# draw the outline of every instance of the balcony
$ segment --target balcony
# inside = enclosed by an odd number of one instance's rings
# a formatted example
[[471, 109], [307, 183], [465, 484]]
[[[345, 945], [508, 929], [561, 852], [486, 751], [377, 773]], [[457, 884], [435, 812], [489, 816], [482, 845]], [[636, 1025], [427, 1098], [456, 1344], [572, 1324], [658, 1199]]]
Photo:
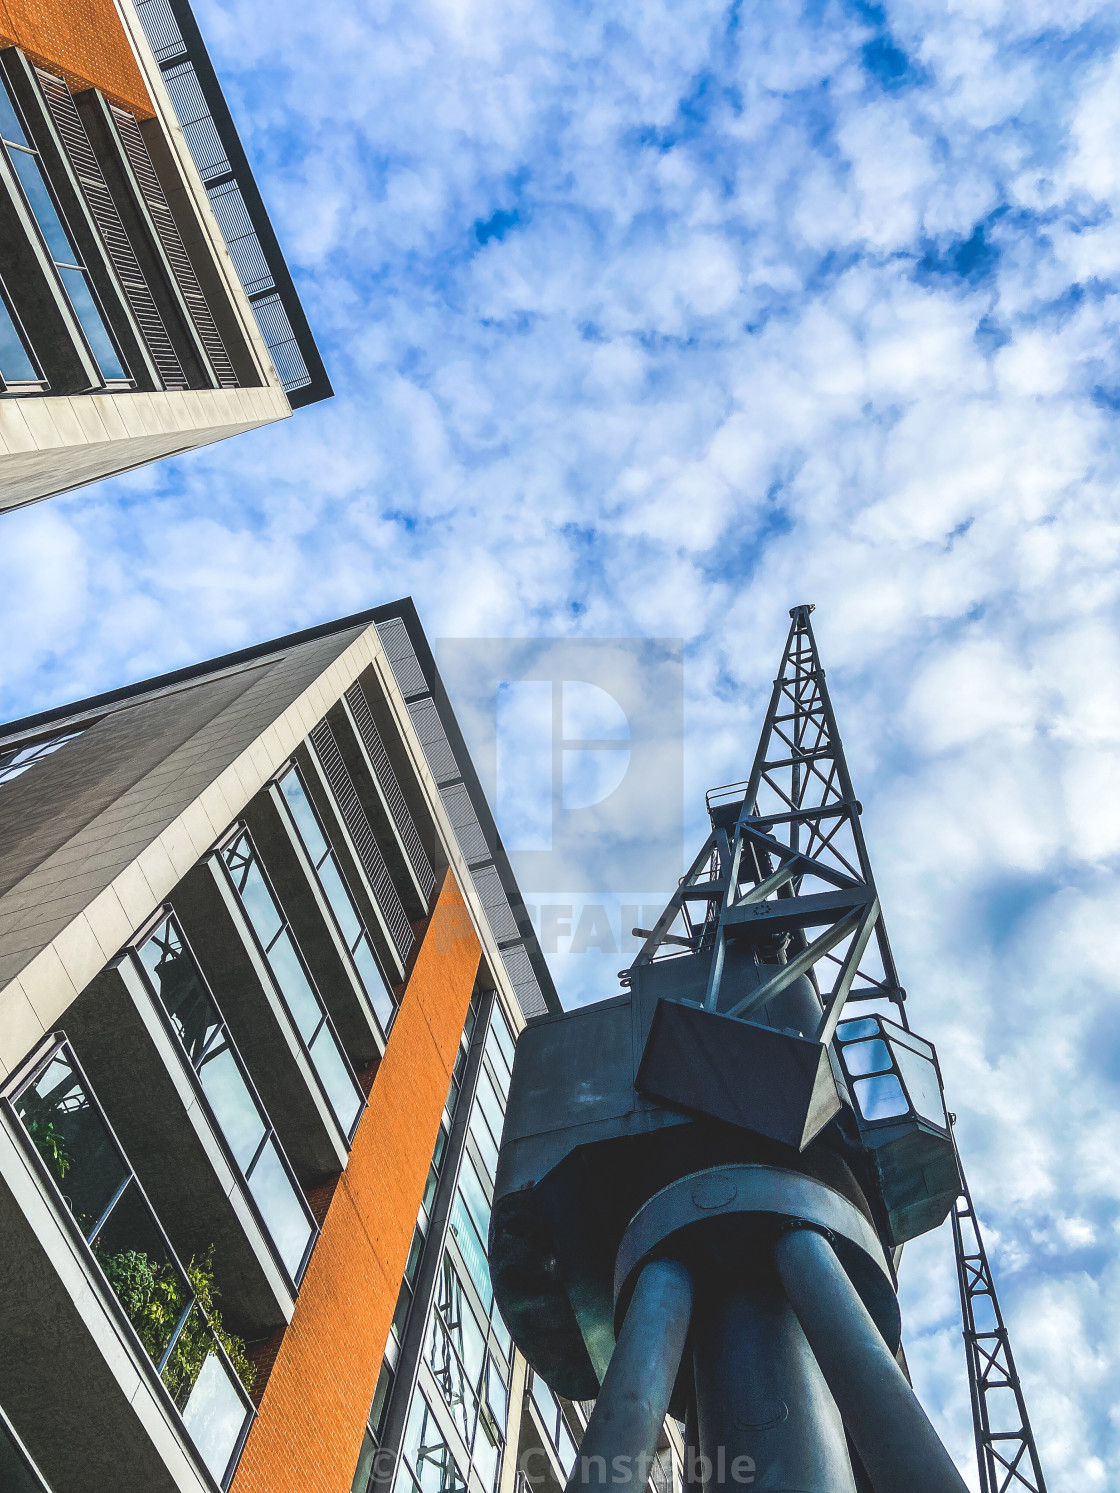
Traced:
[[372, 938], [332, 844], [329, 832], [304, 791], [295, 768], [254, 799], [244, 818], [304, 953], [316, 972], [316, 984], [346, 1049], [361, 1068], [380, 1058], [396, 1008], [383, 968], [383, 956]]
[[267, 1335], [291, 1319], [298, 1282], [316, 1234], [314, 1221], [236, 1044], [174, 916], [164, 913], [150, 930], [90, 984], [67, 1014], [67, 1031], [110, 1121], [173, 1240], [184, 1254], [199, 1254], [213, 1244], [215, 1271], [224, 1310], [252, 1339]]
[[[188, 874], [172, 894], [171, 906], [209, 988], [218, 994], [224, 1019], [239, 1050], [252, 1055], [254, 1084], [296, 1174], [305, 1185], [339, 1172], [346, 1166], [349, 1140], [364, 1100], [293, 934], [247, 832], [239, 828], [221, 851], [214, 852]], [[232, 852], [241, 891], [225, 857]], [[320, 1038], [313, 1051], [309, 1038]], [[332, 1102], [333, 1088], [341, 1117]]]
[[207, 1261], [196, 1259], [183, 1267], [65, 1035], [46, 1039], [4, 1089], [0, 1102], [0, 1400], [54, 1493], [74, 1493], [104, 1486], [118, 1493], [194, 1493], [228, 1486], [255, 1412], [241, 1377], [252, 1378], [242, 1344], [224, 1329], [212, 1306]]

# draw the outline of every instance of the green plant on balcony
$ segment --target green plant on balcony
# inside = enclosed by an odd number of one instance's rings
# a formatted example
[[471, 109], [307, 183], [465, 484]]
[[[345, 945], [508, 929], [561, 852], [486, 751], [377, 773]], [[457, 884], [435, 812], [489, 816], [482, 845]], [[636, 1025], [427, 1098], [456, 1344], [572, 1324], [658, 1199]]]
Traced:
[[19, 1113], [29, 1136], [46, 1163], [56, 1174], [60, 1181], [64, 1179], [73, 1162], [65, 1138], [55, 1125], [54, 1121], [58, 1111], [54, 1100], [44, 1100], [32, 1090], [28, 1090], [20, 1098]]
[[[94, 1247], [100, 1264], [149, 1355], [157, 1363], [190, 1298], [175, 1267], [169, 1262], [155, 1264], [145, 1252], [129, 1250], [108, 1254]], [[246, 1390], [250, 1390], [255, 1377], [255, 1367], [247, 1358], [244, 1340], [226, 1329], [214, 1303], [218, 1293], [213, 1274], [213, 1244], [198, 1258], [192, 1258], [186, 1271], [194, 1297], [194, 1307], [181, 1330], [162, 1376], [178, 1408], [182, 1411], [216, 1337], [220, 1341]]]

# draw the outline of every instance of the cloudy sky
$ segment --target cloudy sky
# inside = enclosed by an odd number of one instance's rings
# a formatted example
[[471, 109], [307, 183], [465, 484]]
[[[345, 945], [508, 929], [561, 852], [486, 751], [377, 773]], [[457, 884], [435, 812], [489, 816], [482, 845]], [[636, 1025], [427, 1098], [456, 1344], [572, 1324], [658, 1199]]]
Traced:
[[[701, 833], [703, 789], [744, 773], [792, 603], [811, 600], [915, 1027], [937, 1042], [1054, 1493], [1120, 1487], [1118, 1214], [1120, 707], [1118, 279], [1120, 264], [1120, 28], [1114, 8], [1089, 0], [955, 0], [891, 5], [549, 0], [338, 0], [326, 10], [291, 0], [200, 0], [199, 15], [326, 357], [338, 397], [277, 427], [4, 518], [0, 570], [6, 719], [411, 592], [433, 637], [683, 638], [687, 840]], [[967, 1476], [975, 1477], [947, 1228], [908, 1249], [903, 1271], [908, 1350], [919, 1387]], [[567, 989], [588, 993], [571, 954]]]

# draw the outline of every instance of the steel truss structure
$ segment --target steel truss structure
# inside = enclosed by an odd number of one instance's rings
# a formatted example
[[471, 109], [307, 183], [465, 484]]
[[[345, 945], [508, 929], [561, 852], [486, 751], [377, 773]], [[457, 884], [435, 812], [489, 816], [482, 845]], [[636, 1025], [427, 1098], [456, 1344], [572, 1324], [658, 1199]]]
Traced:
[[[962, 1171], [963, 1190], [951, 1213], [976, 1443], [981, 1493], [1012, 1493], [1025, 1489], [1032, 1493], [1046, 1493], [1046, 1487], [1008, 1335], [971, 1196]], [[1015, 1409], [1008, 1415], [1008, 1395]]]
[[[860, 822], [862, 808], [854, 792], [810, 620], [812, 604], [791, 608], [791, 625], [749, 779], [707, 793], [711, 832], [652, 930], [634, 929], [645, 941], [634, 966], [687, 952], [713, 952], [704, 1007], [718, 1010], [728, 931], [747, 923], [771, 942], [781, 961], [776, 971], [723, 1013], [747, 1019], [801, 975], [811, 978], [824, 1007], [815, 1038], [827, 1046], [848, 1002], [886, 1002], [896, 1008], [896, 1018], [907, 1029], [906, 993], [899, 982]], [[982, 1493], [1045, 1493], [1045, 1484], [1008, 1338], [971, 1199], [961, 1170], [963, 1190], [951, 1214]], [[619, 972], [624, 986], [630, 982], [630, 970]]]

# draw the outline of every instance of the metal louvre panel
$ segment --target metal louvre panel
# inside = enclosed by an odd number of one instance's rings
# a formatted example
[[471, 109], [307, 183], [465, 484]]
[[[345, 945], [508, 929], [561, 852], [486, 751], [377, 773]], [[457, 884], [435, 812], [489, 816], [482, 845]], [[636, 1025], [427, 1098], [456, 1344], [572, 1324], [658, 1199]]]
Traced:
[[308, 386], [312, 380], [279, 293], [274, 291], [251, 300], [251, 305], [263, 338], [272, 358], [285, 393]]
[[484, 907], [495, 941], [499, 943], [518, 938], [520, 933], [497, 869], [493, 864], [472, 869], [471, 874], [475, 888]]
[[167, 0], [138, 0], [137, 9], [140, 20], [157, 61], [162, 63], [172, 57], [185, 54], [186, 47], [177, 23]]
[[163, 249], [198, 335], [222, 388], [237, 388], [238, 381], [227, 352], [184, 245], [136, 119], [130, 112], [111, 105], [112, 117]]
[[51, 73], [35, 69], [56, 128], [130, 308], [165, 388], [185, 391], [189, 384], [129, 239], [73, 99], [65, 81]]
[[205, 184], [231, 172], [231, 167], [193, 66], [189, 59], [164, 70], [163, 76], [196, 166]]
[[438, 785], [460, 777], [459, 768], [443, 728], [435, 702], [430, 698], [409, 702], [408, 709], [429, 766]]
[[470, 799], [467, 788], [462, 783], [439, 789], [441, 799], [453, 827], [462, 855], [468, 864], [491, 860], [492, 853]]
[[235, 180], [230, 179], [207, 189], [207, 194], [246, 294], [250, 296], [274, 289], [275, 283], [253, 226], [239, 186]]
[[312, 731], [309, 738], [329, 784], [342, 817], [402, 962], [406, 960], [415, 940], [415, 936], [341, 754], [329, 723], [322, 720]]
[[522, 943], [500, 951], [503, 962], [526, 1020], [547, 1013], [548, 1008], [527, 951]]
[[427, 681], [411, 643], [406, 625], [398, 617], [377, 625], [379, 637], [394, 674], [398, 686], [405, 697], [426, 693], [428, 689]]
[[416, 828], [361, 685], [357, 681], [344, 693], [378, 781], [424, 897], [428, 898], [435, 884], [435, 875]]

